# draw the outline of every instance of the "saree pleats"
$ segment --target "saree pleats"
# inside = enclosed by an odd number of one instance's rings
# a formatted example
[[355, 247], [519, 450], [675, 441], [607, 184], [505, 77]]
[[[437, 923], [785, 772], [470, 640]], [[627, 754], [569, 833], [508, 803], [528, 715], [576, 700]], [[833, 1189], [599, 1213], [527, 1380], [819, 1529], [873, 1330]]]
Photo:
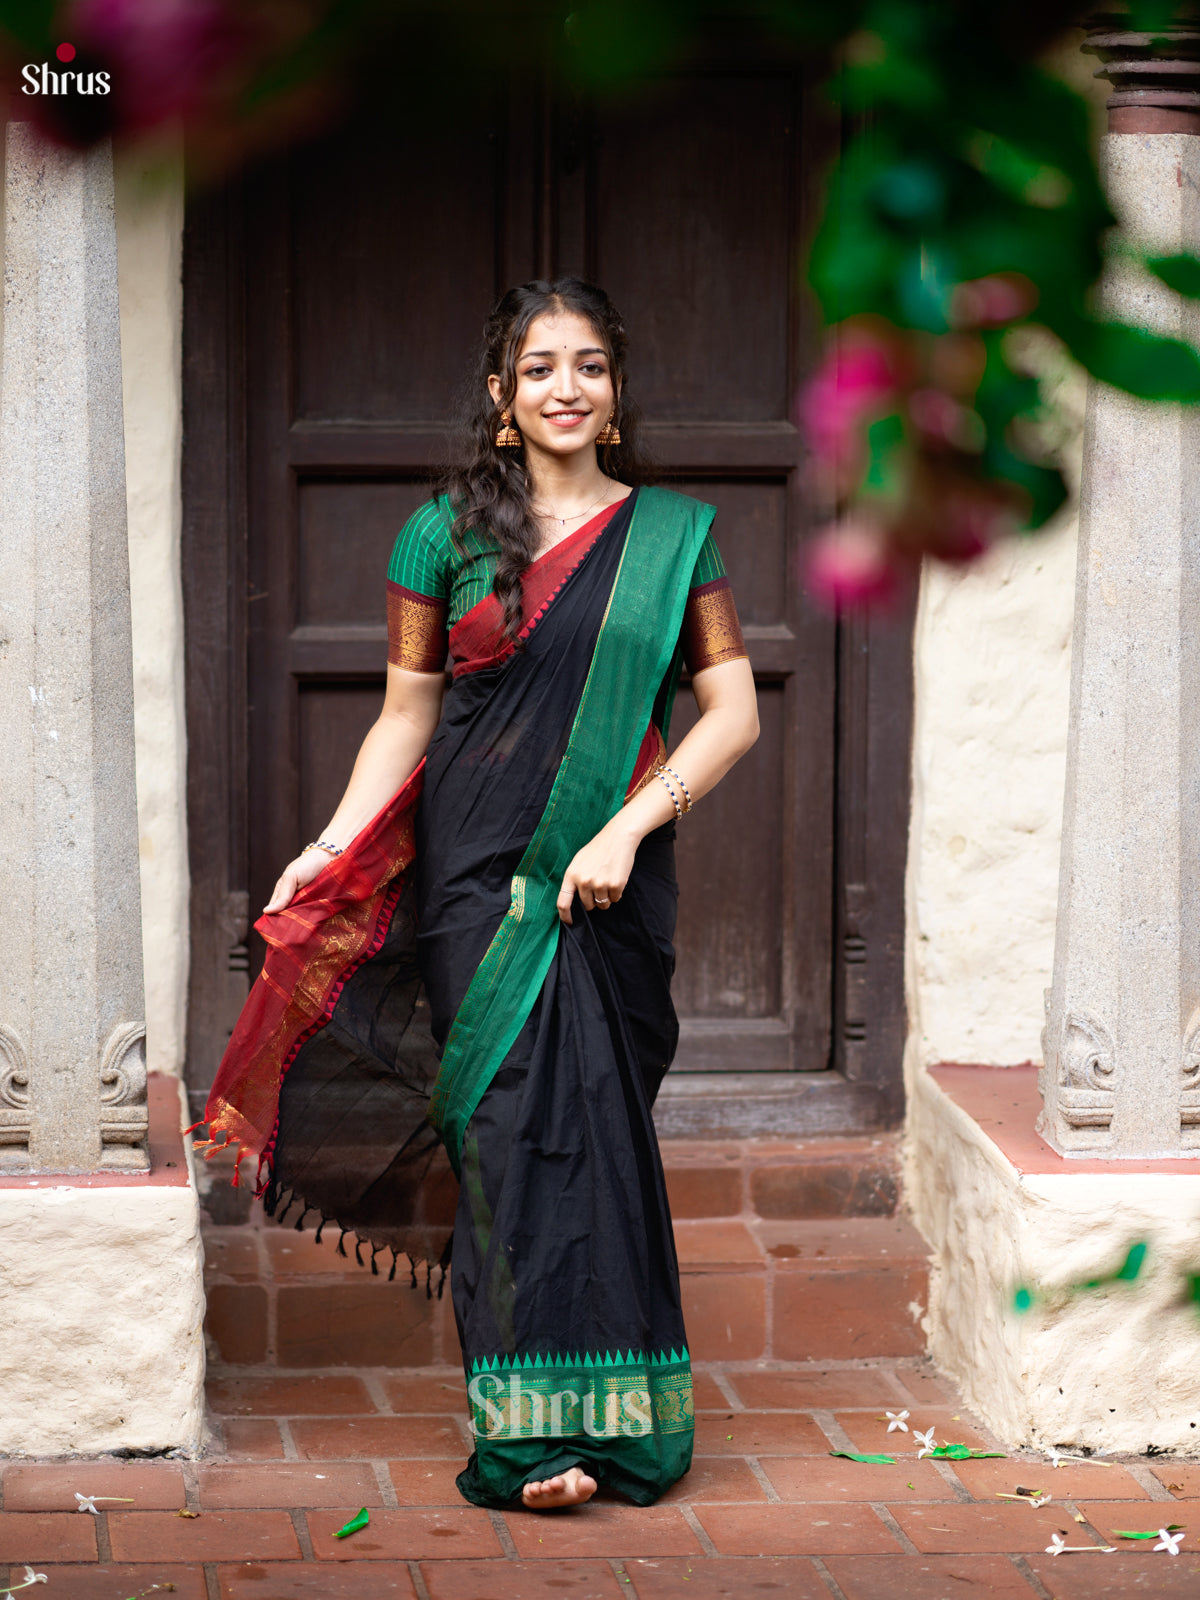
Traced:
[[466, 1129], [451, 1292], [466, 1362], [475, 1451], [458, 1484], [466, 1497], [484, 1505], [505, 1505], [528, 1480], [576, 1463], [638, 1503], [649, 1503], [688, 1468], [691, 1449], [691, 1389], [674, 1245], [650, 1106], [675, 1045], [676, 1025], [669, 994], [675, 891], [672, 825], [644, 840], [624, 898], [607, 913], [585, 914], [577, 903], [533, 1012]]
[[[567, 861], [619, 807], [654, 718], [664, 729], [678, 671], [677, 643], [688, 580], [712, 510], [663, 491], [639, 491], [623, 504], [542, 605], [519, 650], [455, 676], [422, 768], [400, 799], [288, 908], [301, 927], [288, 958], [269, 956], [264, 975], [277, 1031], [268, 1038], [247, 1021], [221, 1068], [209, 1123], [260, 1156], [268, 1210], [318, 1216], [368, 1247], [432, 1266], [453, 1259], [452, 1294], [466, 1373], [475, 1449], [458, 1485], [472, 1502], [508, 1505], [526, 1482], [577, 1463], [641, 1505], [652, 1501], [689, 1467], [692, 1439], [691, 1381], [671, 1223], [650, 1109], [678, 1038], [670, 994], [676, 897], [673, 823], [644, 839], [621, 902], [589, 915], [576, 899], [572, 927], [558, 927], [552, 896]], [[354, 880], [368, 909], [332, 899], [327, 922], [311, 910], [325, 880]], [[339, 966], [331, 953], [344, 936], [353, 955]], [[289, 981], [308, 998], [300, 1008], [285, 993]], [[373, 838], [370, 873], [359, 858]], [[277, 917], [258, 925], [277, 939]], [[252, 1101], [255, 1119], [235, 1118]]]

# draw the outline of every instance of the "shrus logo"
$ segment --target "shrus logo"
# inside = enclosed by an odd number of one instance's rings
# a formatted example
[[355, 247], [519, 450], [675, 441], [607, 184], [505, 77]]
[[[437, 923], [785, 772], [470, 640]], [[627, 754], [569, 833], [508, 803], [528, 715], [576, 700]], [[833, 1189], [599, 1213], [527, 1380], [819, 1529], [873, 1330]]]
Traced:
[[[39, 65], [27, 64], [22, 69], [22, 93], [29, 95], [59, 95], [75, 93], [85, 95], [106, 95], [111, 92], [110, 75], [107, 71], [54, 71], [44, 62]], [[64, 63], [72, 61], [77, 53], [72, 44], [65, 42], [56, 47], [57, 60]]]

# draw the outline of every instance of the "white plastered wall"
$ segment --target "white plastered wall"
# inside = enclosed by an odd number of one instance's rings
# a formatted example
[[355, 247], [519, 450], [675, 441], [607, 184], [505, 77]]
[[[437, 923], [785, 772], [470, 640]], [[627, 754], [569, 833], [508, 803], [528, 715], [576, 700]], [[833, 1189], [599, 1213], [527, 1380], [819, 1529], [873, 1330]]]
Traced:
[[[913, 1063], [962, 1062], [1004, 1065], [1039, 1060], [1044, 991], [1051, 979], [1064, 784], [1077, 525], [1072, 502], [1045, 531], [1006, 543], [968, 571], [926, 564], [915, 632], [915, 719], [907, 917], [909, 1012]], [[1084, 378], [1062, 355], [1049, 346], [1036, 353], [1046, 392], [1057, 400], [1059, 443], [1073, 489], [1077, 487], [1084, 398]]]
[[159, 148], [152, 152], [117, 153], [115, 175], [132, 612], [136, 743], [148, 1058], [151, 1070], [181, 1074], [184, 1060], [188, 958], [188, 887], [182, 587], [180, 578], [182, 390], [181, 372], [183, 181], [179, 151]]

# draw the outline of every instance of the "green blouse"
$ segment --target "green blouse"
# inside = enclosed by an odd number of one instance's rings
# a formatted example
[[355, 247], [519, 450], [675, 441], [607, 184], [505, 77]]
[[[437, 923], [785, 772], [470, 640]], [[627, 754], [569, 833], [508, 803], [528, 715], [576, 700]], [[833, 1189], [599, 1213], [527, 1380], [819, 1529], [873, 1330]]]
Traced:
[[[409, 518], [396, 539], [388, 571], [388, 581], [412, 593], [439, 600], [447, 605], [447, 624], [452, 627], [492, 591], [497, 559], [496, 549], [486, 535], [470, 531], [465, 538], [466, 551], [460, 551], [451, 536], [452, 516], [444, 497], [426, 502]], [[694, 567], [690, 588], [695, 589], [724, 578], [727, 571], [710, 532]]]

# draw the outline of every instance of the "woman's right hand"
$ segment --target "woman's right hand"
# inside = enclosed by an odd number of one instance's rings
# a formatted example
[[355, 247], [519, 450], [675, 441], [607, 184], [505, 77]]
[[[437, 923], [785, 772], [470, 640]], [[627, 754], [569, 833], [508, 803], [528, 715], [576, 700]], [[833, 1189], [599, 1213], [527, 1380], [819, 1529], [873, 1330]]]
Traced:
[[270, 900], [263, 909], [265, 914], [272, 914], [284, 910], [300, 888], [313, 881], [332, 858], [325, 850], [316, 848], [303, 852], [286, 867], [276, 883]]

